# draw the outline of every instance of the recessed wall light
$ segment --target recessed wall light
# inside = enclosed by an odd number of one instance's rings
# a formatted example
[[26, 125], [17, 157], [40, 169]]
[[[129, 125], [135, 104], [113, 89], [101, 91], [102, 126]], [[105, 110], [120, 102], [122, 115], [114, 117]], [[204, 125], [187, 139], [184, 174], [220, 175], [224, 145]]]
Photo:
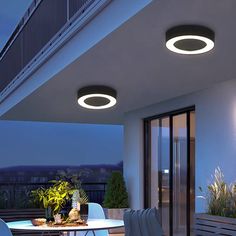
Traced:
[[182, 26], [177, 26], [170, 29], [166, 32], [166, 47], [171, 51], [176, 53], [185, 54], [199, 54], [207, 52], [213, 49], [214, 47], [214, 40], [215, 36], [213, 31], [210, 29], [204, 26], [194, 25], [180, 25]]
[[111, 88], [106, 86], [102, 86], [98, 85], [99, 86], [89, 86], [82, 88], [78, 91], [78, 104], [83, 107], [89, 109], [104, 109], [109, 108], [115, 105], [116, 103], [116, 92], [115, 90]]

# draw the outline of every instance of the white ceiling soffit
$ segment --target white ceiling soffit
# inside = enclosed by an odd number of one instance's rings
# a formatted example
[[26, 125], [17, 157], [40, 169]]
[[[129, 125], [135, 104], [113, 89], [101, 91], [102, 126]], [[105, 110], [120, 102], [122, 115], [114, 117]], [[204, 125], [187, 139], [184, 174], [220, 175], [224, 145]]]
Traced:
[[[236, 10], [236, 0], [230, 0], [177, 0], [154, 1], [144, 9], [67, 67], [5, 114], [1, 119], [27, 120], [61, 122], [100, 123], [122, 124], [124, 112], [136, 109], [165, 100], [206, 88], [218, 82], [236, 77], [235, 57], [236, 53], [236, 30], [235, 26]], [[207, 26], [215, 32], [215, 48], [208, 53], [197, 55], [181, 55], [168, 51], [165, 46], [165, 31], [171, 27], [182, 24], [195, 24]], [[117, 90], [117, 105], [111, 109], [97, 111], [84, 109], [78, 106], [76, 96], [78, 89], [85, 86], [94, 84], [105, 85]]]

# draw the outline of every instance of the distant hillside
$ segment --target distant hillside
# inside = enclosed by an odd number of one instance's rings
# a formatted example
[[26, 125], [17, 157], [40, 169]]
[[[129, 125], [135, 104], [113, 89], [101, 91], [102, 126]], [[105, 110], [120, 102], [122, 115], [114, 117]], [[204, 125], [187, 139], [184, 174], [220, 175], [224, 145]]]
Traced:
[[82, 182], [107, 182], [107, 180], [110, 176], [113, 171], [123, 171], [123, 161], [115, 165], [107, 165], [103, 164], [99, 165], [89, 165], [73, 166], [69, 165], [65, 166], [61, 166], [57, 165], [53, 166], [15, 166], [3, 168], [0, 168], [0, 182], [4, 183], [8, 182], [10, 183], [17, 182], [21, 182], [34, 183], [39, 182], [43, 183], [56, 178], [60, 170], [72, 174], [80, 174], [80, 178]]

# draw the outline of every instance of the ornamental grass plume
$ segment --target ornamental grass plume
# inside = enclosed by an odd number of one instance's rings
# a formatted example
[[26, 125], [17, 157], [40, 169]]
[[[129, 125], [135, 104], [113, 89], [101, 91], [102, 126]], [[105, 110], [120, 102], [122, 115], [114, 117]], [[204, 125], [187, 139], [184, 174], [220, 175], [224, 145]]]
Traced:
[[207, 200], [208, 208], [207, 210], [208, 214], [222, 216], [227, 217], [231, 217], [236, 218], [236, 187], [235, 183], [233, 184], [227, 185], [227, 184], [224, 180], [224, 176], [220, 168], [218, 166], [215, 170], [213, 177], [213, 181], [209, 186], [208, 184], [208, 189]]

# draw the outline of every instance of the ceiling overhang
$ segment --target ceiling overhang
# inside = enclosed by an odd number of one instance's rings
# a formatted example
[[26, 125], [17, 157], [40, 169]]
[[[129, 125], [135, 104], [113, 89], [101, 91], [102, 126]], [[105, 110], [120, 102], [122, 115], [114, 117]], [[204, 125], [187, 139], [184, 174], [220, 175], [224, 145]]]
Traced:
[[[235, 10], [236, 4], [234, 0], [221, 1], [209, 0], [177, 0], [154, 1], [120, 27], [105, 38], [80, 57], [3, 115], [1, 119], [64, 122], [123, 124], [124, 113], [172, 98], [204, 89], [209, 87], [216, 83], [236, 77], [236, 71], [234, 60], [236, 49], [235, 41], [236, 37], [235, 20], [236, 15]], [[166, 30], [178, 24], [199, 24], [211, 28], [215, 33], [215, 48], [208, 53], [197, 55], [180, 55], [169, 51], [165, 46], [165, 36]], [[114, 107], [104, 110], [88, 110], [77, 105], [77, 92], [80, 88], [94, 84], [109, 86], [117, 90], [117, 103]]]

